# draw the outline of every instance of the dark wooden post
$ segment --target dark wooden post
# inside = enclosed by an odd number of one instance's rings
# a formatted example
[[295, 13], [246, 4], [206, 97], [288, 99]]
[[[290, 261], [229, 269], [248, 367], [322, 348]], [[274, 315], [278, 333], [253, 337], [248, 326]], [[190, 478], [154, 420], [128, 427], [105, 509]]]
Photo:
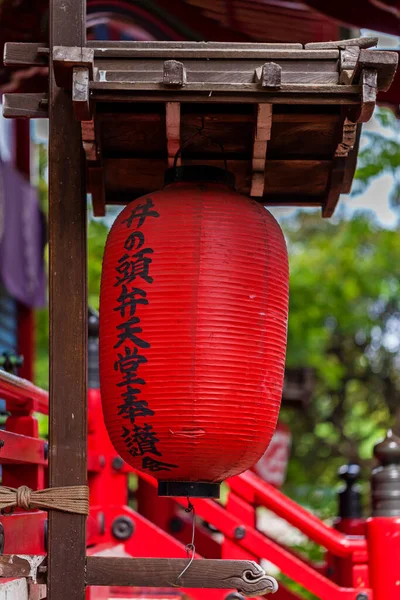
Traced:
[[[49, 465], [51, 486], [62, 486], [87, 484], [87, 308], [86, 196], [80, 126], [74, 116], [71, 95], [56, 86], [51, 59], [50, 61], [49, 115], [50, 119], [49, 168], [50, 308], [50, 415], [49, 422], [50, 444]], [[48, 600], [85, 600], [86, 519], [82, 516], [50, 511], [49, 517]], [[50, 58], [54, 46], [85, 46], [86, 0], [50, 0]]]

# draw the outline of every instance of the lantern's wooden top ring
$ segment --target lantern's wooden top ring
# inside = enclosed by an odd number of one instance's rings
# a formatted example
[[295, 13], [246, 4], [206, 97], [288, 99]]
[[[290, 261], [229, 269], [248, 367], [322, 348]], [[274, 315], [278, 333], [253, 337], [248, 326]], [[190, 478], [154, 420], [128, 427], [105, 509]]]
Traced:
[[172, 183], [187, 182], [202, 182], [223, 183], [235, 189], [235, 177], [233, 173], [224, 169], [218, 167], [206, 165], [189, 165], [185, 166], [169, 168], [165, 173], [164, 182], [165, 186]]
[[203, 498], [211, 498], [220, 499], [220, 483], [200, 482], [169, 481], [168, 481], [158, 481], [158, 496], [182, 497]]

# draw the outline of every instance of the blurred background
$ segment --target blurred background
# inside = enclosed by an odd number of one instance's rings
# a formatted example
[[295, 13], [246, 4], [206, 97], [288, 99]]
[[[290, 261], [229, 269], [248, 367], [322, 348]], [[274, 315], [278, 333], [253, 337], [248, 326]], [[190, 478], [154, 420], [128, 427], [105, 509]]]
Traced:
[[[400, 204], [400, 135], [399, 120], [400, 80], [398, 76], [389, 92], [381, 95], [374, 117], [363, 129], [356, 175], [351, 195], [342, 197], [333, 219], [322, 220], [319, 209], [272, 209], [286, 235], [290, 256], [291, 280], [287, 370], [279, 434], [271, 451], [275, 453], [276, 481], [289, 496], [326, 519], [337, 514], [338, 467], [353, 461], [361, 466], [362, 481], [367, 481], [370, 474], [372, 447], [391, 425], [400, 434], [400, 253], [399, 230]], [[380, 48], [400, 49], [400, 3], [395, 0], [309, 1], [277, 0], [88, 0], [87, 30], [90, 40], [185, 40], [295, 42], [305, 43], [377, 35]], [[19, 373], [42, 387], [48, 388], [48, 318], [46, 277], [47, 253], [46, 230], [47, 200], [47, 120], [11, 122], [0, 118], [0, 348], [3, 367], [8, 361], [15, 365], [25, 359]], [[46, 41], [48, 5], [44, 0], [0, 0], [0, 41]], [[106, 235], [119, 209], [111, 208], [104, 219], [93, 218], [89, 211], [89, 305], [97, 310], [102, 256]], [[16, 91], [45, 91], [47, 70], [38, 67], [13, 71], [0, 67], [0, 93]], [[41, 418], [42, 433], [46, 435], [47, 423]]]

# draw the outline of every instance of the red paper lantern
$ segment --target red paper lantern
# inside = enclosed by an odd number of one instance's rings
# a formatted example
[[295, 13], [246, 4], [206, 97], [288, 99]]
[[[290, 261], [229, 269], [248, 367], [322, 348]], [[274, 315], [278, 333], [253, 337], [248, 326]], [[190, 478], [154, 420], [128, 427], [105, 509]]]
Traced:
[[184, 167], [171, 172], [181, 180], [170, 183], [162, 190], [133, 201], [118, 216], [109, 234], [104, 255], [100, 305], [100, 382], [105, 422], [114, 447], [129, 464], [159, 479], [159, 493], [163, 495], [218, 496], [220, 482], [249, 468], [263, 455], [274, 432], [280, 405], [284, 373], [288, 304], [288, 264], [286, 247], [280, 227], [263, 205], [236, 193], [227, 183], [227, 173], [221, 170]]

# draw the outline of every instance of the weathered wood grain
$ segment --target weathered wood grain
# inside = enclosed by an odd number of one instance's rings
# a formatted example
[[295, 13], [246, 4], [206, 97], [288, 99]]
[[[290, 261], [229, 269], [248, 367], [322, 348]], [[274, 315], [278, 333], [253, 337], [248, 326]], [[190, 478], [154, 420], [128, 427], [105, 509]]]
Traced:
[[160, 41], [95, 41], [88, 40], [87, 46], [91, 48], [111, 48], [115, 49], [122, 48], [126, 49], [133, 48], [145, 48], [149, 49], [154, 48], [158, 49], [163, 48], [168, 44], [168, 48], [179, 49], [185, 48], [188, 49], [218, 49], [225, 48], [238, 50], [245, 49], [269, 50], [274, 49], [292, 49], [303, 50], [303, 45], [300, 43], [270, 43], [248, 42], [214, 42], [170, 41], [166, 42]]
[[[280, 88], [282, 81], [282, 68], [279, 64], [272, 62], [268, 62], [263, 65], [255, 70], [255, 81], [263, 88]], [[290, 83], [286, 79], [285, 83]]]
[[[208, 72], [247, 73], [254, 76], [254, 70], [264, 65], [266, 61], [263, 57], [259, 58], [234, 60], [215, 59], [211, 60], [203, 59], [185, 59], [184, 63], [187, 73]], [[163, 68], [164, 62], [163, 58], [153, 58], [149, 59], [143, 58], [128, 59], [124, 58], [109, 58], [100, 56], [95, 59], [96, 68], [100, 71], [143, 72], [154, 72], [163, 73]], [[283, 72], [326, 73], [339, 73], [338, 59], [327, 59], [313, 60], [305, 58], [301, 60], [294, 58], [286, 58], [282, 59], [275, 59], [275, 62], [281, 66]]]
[[34, 118], [48, 118], [48, 94], [26, 93], [3, 94], [3, 116], [6, 118], [25, 118], [29, 119]]
[[116, 586], [154, 587], [208, 588], [219, 589], [236, 589], [241, 593], [247, 596], [257, 596], [276, 591], [278, 586], [274, 579], [267, 576], [261, 568], [255, 562], [244, 560], [236, 560], [196, 559], [178, 581], [178, 577], [189, 562], [185, 559], [164, 559], [152, 558], [142, 559], [102, 557], [95, 556], [87, 558], [87, 585]]
[[304, 45], [305, 49], [331, 49], [338, 48], [338, 49], [351, 47], [356, 46], [359, 48], [368, 48], [376, 46], [379, 40], [379, 38], [375, 36], [368, 37], [363, 37], [344, 40], [321, 42], [312, 42]]
[[181, 62], [174, 60], [168, 60], [163, 63], [163, 70], [162, 81], [165, 86], [181, 87], [185, 85], [187, 80], [186, 70], [185, 66]]
[[[124, 83], [155, 83], [169, 86], [182, 87], [186, 84], [207, 83], [249, 84], [256, 83], [263, 88], [279, 88], [281, 84], [294, 84], [298, 83], [309, 84], [336, 84], [340, 81], [338, 71], [303, 71], [299, 69], [291, 71], [284, 69], [278, 63], [266, 63], [275, 67], [262, 70], [265, 67], [257, 67], [255, 71], [236, 70], [221, 70], [215, 69], [203, 70], [182, 70], [173, 76], [171, 72], [165, 73], [161, 70], [137, 69], [123, 70], [107, 69], [97, 69], [95, 81], [110, 84], [115, 82]], [[176, 61], [165, 61], [168, 63], [173, 62], [181, 64]]]
[[[264, 194], [285, 194], [318, 196], [326, 192], [331, 162], [327, 160], [267, 160], [265, 171], [265, 183]], [[159, 189], [163, 186], [164, 171], [167, 167], [167, 159], [108, 159], [104, 160], [106, 192], [112, 194], [114, 198], [119, 194], [126, 196], [139, 190], [145, 193]], [[237, 189], [243, 193], [250, 193], [252, 170], [251, 160], [227, 160], [228, 168], [235, 174]], [[205, 164], [213, 166], [221, 166], [221, 159], [212, 159], [214, 160], [185, 159], [182, 164]]]
[[12, 67], [46, 66], [49, 61], [49, 52], [48, 48], [45, 48], [43, 43], [27, 43], [7, 42], [4, 47], [3, 61], [5, 66]]
[[36, 584], [37, 583], [43, 581], [43, 577], [39, 571], [39, 567], [45, 562], [46, 557], [42, 555], [27, 555], [9, 554], [9, 555], [0, 555], [0, 578], [19, 578], [23, 577]]
[[382, 91], [386, 91], [390, 86], [392, 82], [398, 66], [399, 56], [397, 52], [393, 52], [380, 50], [368, 50], [362, 49], [360, 53], [354, 73], [354, 77], [353, 81], [357, 81], [361, 77], [363, 69], [376, 70], [377, 74], [377, 87]]
[[250, 195], [254, 197], [262, 197], [264, 193], [265, 177], [265, 171], [267, 144], [271, 136], [272, 118], [272, 105], [268, 104], [259, 104], [257, 107], [256, 121], [254, 131], [254, 137], [252, 163], [252, 178]]
[[346, 118], [343, 125], [343, 133], [342, 138], [338, 145], [336, 149], [335, 156], [348, 156], [349, 153], [354, 147], [356, 139], [357, 127], [357, 123], [353, 123], [353, 122]]
[[[49, 156], [49, 223], [50, 357], [49, 476], [51, 486], [85, 485], [87, 481], [87, 320], [86, 192], [80, 124], [75, 119], [71, 95], [57, 87], [51, 63], [49, 113], [50, 117]], [[49, 515], [48, 563], [48, 600], [84, 600], [85, 589], [86, 517], [51, 511]], [[57, 46], [85, 46], [86, 0], [50, 0], [50, 35], [51, 49]]]
[[339, 49], [319, 49], [311, 50], [282, 48], [278, 47], [272, 49], [255, 47], [251, 44], [247, 47], [236, 48], [225, 44], [210, 47], [206, 46], [198, 47], [188, 46], [172, 47], [160, 41], [159, 45], [147, 46], [127, 45], [109, 45], [89, 44], [89, 47], [93, 48], [95, 57], [108, 58], [156, 58], [181, 60], [188, 59], [243, 59], [260, 58], [264, 61], [278, 59], [309, 59], [314, 60], [329, 59], [334, 60], [339, 58]]
[[183, 98], [183, 90], [158, 91], [158, 87], [150, 91], [125, 90], [122, 95], [118, 90], [107, 91], [106, 85], [104, 89], [94, 90], [93, 99], [98, 103], [150, 103], [177, 102], [210, 104], [223, 103], [229, 104], [233, 102], [243, 104], [253, 104], [264, 102], [288, 105], [323, 105], [349, 106], [359, 104], [359, 95], [360, 89], [358, 85], [340, 86], [335, 86], [336, 93], [330, 93], [332, 86], [319, 86], [319, 89], [303, 86], [296, 91], [295, 86], [288, 86], [284, 91], [280, 90], [263, 91], [257, 90], [234, 96], [227, 91], [223, 92], [213, 91], [210, 95], [210, 91], [205, 85], [202, 90], [191, 92], [185, 92]]
[[73, 70], [72, 96], [72, 100], [74, 107], [75, 116], [78, 121], [87, 121], [91, 119], [92, 113], [90, 104], [89, 83], [89, 69], [85, 67], [74, 67]]
[[[267, 98], [269, 94], [274, 97], [284, 96], [292, 94], [327, 95], [332, 98], [331, 103], [337, 103], [335, 96], [340, 96], [346, 94], [358, 95], [360, 90], [359, 85], [337, 85], [329, 83], [316, 83], [308, 82], [304, 83], [282, 84], [280, 89], [270, 88], [263, 88], [263, 93]], [[225, 82], [223, 83], [211, 81], [203, 82], [189, 82], [179, 90], [179, 99], [185, 100], [189, 93], [198, 92], [212, 93], [217, 92], [225, 92], [238, 94], [238, 98], [233, 98], [233, 101], [242, 102], [241, 96], [252, 93], [256, 93], [260, 91], [260, 86], [256, 83], [245, 83]], [[166, 88], [162, 82], [146, 81], [120, 81], [116, 80], [106, 81], [101, 81], [97, 80], [90, 83], [90, 89], [95, 92], [108, 91], [106, 92], [120, 91], [144, 91], [153, 92], [162, 91]], [[164, 96], [166, 102], [168, 97]], [[171, 102], [176, 100], [171, 98]], [[155, 98], [152, 94], [151, 98]]]
[[[180, 148], [181, 144], [180, 129], [181, 131], [181, 118], [180, 103], [166, 103], [166, 134], [168, 158], [168, 166], [171, 167], [174, 165], [174, 159]], [[181, 158], [179, 157], [177, 161], [177, 166], [181, 166]]]
[[335, 157], [333, 162], [330, 176], [328, 193], [322, 211], [322, 215], [325, 219], [331, 217], [338, 202], [342, 190], [344, 178], [346, 159], [343, 157]]

